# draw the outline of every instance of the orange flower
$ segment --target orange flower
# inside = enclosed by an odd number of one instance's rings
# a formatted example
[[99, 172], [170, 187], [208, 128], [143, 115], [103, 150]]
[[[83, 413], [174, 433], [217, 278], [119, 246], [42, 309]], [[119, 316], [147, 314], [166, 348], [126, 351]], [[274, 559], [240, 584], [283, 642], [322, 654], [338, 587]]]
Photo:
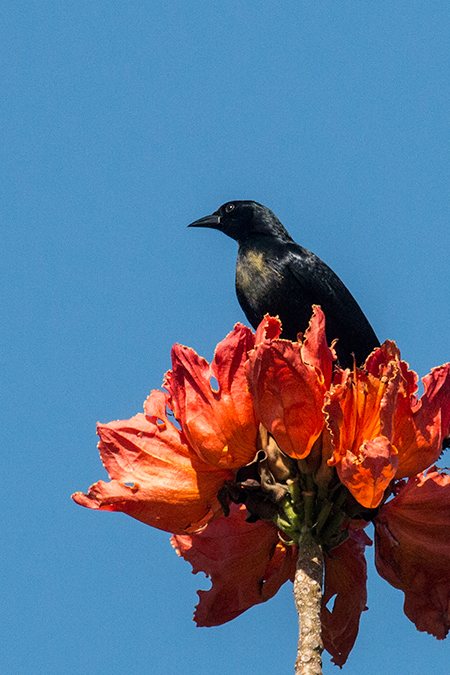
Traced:
[[[166, 377], [167, 394], [154, 390], [144, 405], [146, 415], [139, 414], [130, 420], [113, 422], [98, 426], [99, 448], [102, 461], [112, 480], [109, 484], [101, 481], [92, 486], [87, 494], [75, 493], [72, 498], [78, 503], [89, 508], [111, 511], [122, 511], [154, 527], [179, 534], [200, 531], [211, 520], [223, 512], [216, 495], [226, 481], [234, 479], [229, 467], [241, 466], [254, 457], [257, 431], [256, 422], [242, 367], [247, 357], [247, 350], [253, 347], [253, 335], [248, 328], [238, 325], [217, 347], [211, 367], [192, 350], [178, 345], [174, 345], [172, 357], [174, 368]], [[178, 429], [167, 417], [166, 407], [171, 409], [183, 428]], [[219, 390], [215, 392], [211, 385], [211, 376], [218, 378]]]
[[[426, 475], [421, 472], [436, 461], [450, 429], [450, 364], [439, 367], [424, 378], [424, 395], [417, 401], [417, 377], [400, 358], [399, 348], [389, 341], [370, 355], [364, 367], [343, 371], [335, 362], [335, 350], [326, 343], [324, 314], [316, 306], [303, 340], [293, 342], [280, 339], [281, 325], [277, 318], [265, 317], [255, 334], [240, 324], [217, 346], [211, 365], [186, 346], [173, 346], [171, 371], [165, 375], [165, 392], [153, 391], [144, 405], [145, 414], [98, 426], [100, 457], [112, 480], [96, 482], [86, 494], [75, 492], [74, 501], [91, 509], [124, 512], [152, 526], [174, 533], [172, 541], [178, 553], [192, 564], [194, 572], [203, 571], [212, 579], [212, 589], [202, 592], [195, 616], [198, 625], [211, 626], [229, 621], [253, 605], [269, 599], [295, 572], [296, 546], [305, 526], [332, 556], [326, 557], [322, 620], [324, 644], [338, 666], [344, 664], [357, 636], [360, 616], [366, 607], [364, 547], [372, 542], [362, 530], [373, 519], [376, 527], [376, 556], [379, 573], [405, 593], [405, 612], [419, 628], [444, 638], [449, 628], [450, 598], [450, 476], [433, 469]], [[337, 596], [331, 611], [325, 606], [333, 596]]]

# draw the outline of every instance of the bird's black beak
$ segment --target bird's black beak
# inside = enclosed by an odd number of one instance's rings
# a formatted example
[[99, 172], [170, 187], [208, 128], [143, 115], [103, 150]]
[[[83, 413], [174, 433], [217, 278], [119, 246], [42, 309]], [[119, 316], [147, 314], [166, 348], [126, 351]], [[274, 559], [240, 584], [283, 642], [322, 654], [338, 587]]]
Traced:
[[220, 224], [220, 216], [214, 214], [206, 216], [195, 221], [188, 225], [188, 227], [205, 227], [214, 229], [218, 229]]

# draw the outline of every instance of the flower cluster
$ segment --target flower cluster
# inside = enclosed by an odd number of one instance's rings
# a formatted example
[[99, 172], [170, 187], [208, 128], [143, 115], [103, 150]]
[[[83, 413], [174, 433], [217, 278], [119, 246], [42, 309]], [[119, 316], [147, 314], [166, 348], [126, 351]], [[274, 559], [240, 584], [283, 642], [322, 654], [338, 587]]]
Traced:
[[[226, 623], [252, 606], [271, 598], [295, 573], [296, 547], [301, 545], [302, 528], [308, 527], [326, 552], [322, 613], [323, 644], [338, 665], [344, 664], [357, 636], [361, 612], [367, 608], [365, 546], [372, 544], [364, 529], [370, 520], [375, 524], [376, 569], [388, 582], [405, 593], [405, 612], [417, 628], [444, 639], [450, 628], [450, 474], [434, 467], [450, 429], [450, 364], [438, 367], [423, 379], [424, 394], [417, 398], [417, 376], [402, 359], [395, 343], [388, 341], [370, 355], [362, 368], [340, 369], [325, 337], [325, 316], [316, 306], [305, 337], [294, 342], [281, 339], [280, 321], [267, 316], [254, 334], [240, 323], [217, 347], [211, 365], [189, 348], [176, 344], [172, 350], [172, 370], [166, 374], [163, 391], [154, 390], [145, 402], [143, 415], [98, 426], [100, 457], [112, 480], [94, 483], [87, 494], [76, 492], [72, 499], [87, 508], [124, 512], [145, 523], [173, 533], [172, 542], [178, 553], [191, 563], [194, 573], [204, 571], [212, 580], [211, 590], [201, 592], [194, 619], [200, 627]], [[325, 605], [336, 595], [332, 611]]]

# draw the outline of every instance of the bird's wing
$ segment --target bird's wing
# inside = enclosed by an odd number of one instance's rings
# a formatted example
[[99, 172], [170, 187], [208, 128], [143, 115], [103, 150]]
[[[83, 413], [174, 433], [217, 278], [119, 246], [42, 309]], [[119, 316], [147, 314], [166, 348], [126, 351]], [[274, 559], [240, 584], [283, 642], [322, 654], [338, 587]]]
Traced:
[[340, 279], [320, 258], [305, 249], [298, 251], [291, 249], [288, 253], [287, 268], [301, 288], [301, 294], [308, 297], [315, 303], [327, 306], [328, 313], [336, 318], [342, 316], [344, 320], [351, 319], [355, 306], [361, 311], [354, 298]]
[[380, 344], [370, 324], [356, 301], [348, 289], [335, 273], [319, 258], [309, 251], [297, 245], [289, 249], [287, 263], [289, 273], [299, 286], [299, 295], [309, 299], [310, 303], [320, 305], [325, 313], [327, 325], [336, 327], [336, 335], [342, 335], [342, 329], [353, 332], [353, 340], [370, 347], [369, 351]]

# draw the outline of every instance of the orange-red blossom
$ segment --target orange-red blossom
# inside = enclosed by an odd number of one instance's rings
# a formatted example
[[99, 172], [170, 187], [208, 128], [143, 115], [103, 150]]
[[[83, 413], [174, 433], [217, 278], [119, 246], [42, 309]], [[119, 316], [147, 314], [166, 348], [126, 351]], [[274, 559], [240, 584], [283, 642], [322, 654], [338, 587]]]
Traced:
[[[324, 314], [317, 306], [303, 340], [292, 342], [280, 339], [280, 321], [266, 317], [255, 334], [240, 323], [217, 347], [211, 365], [186, 346], [175, 345], [172, 350], [172, 370], [165, 376], [165, 392], [154, 390], [144, 404], [144, 412], [130, 419], [98, 425], [100, 457], [112, 480], [94, 483], [87, 494], [75, 493], [72, 498], [79, 504], [94, 509], [124, 512], [148, 524], [173, 533], [172, 542], [177, 552], [192, 564], [193, 572], [204, 571], [212, 580], [212, 589], [200, 592], [195, 617], [198, 626], [213, 626], [229, 621], [250, 607], [273, 596], [295, 572], [296, 551], [276, 525], [268, 520], [246, 521], [246, 506], [232, 503], [226, 510], [217, 493], [235, 480], [237, 471], [252, 462], [257, 451], [260, 424], [274, 437], [281, 455], [298, 461], [299, 471], [310, 473], [316, 490], [343, 489], [356, 506], [338, 526], [347, 528], [349, 535], [326, 559], [322, 620], [324, 645], [338, 665], [344, 664], [356, 638], [361, 612], [366, 609], [366, 566], [363, 549], [372, 543], [362, 528], [368, 524], [355, 514], [359, 507], [374, 520], [377, 570], [385, 579], [405, 593], [405, 614], [422, 630], [444, 639], [450, 628], [450, 475], [433, 466], [450, 431], [450, 364], [438, 367], [423, 379], [424, 394], [417, 400], [417, 375], [401, 360], [398, 348], [389, 340], [369, 356], [363, 368], [343, 370], [336, 365], [334, 351], [326, 343]], [[336, 594], [332, 612], [325, 604]]]

